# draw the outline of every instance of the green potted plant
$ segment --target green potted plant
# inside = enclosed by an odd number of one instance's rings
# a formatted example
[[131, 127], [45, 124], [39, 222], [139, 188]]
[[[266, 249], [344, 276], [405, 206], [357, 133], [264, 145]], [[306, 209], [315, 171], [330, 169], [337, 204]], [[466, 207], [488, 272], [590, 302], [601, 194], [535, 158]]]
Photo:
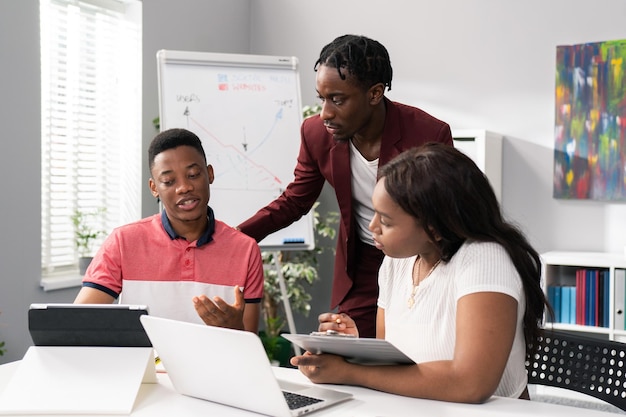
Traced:
[[306, 118], [319, 114], [321, 110], [321, 106], [320, 104], [316, 104], [311, 106], [309, 105], [304, 106], [302, 109], [303, 114], [303, 118]]
[[287, 365], [291, 351], [291, 343], [280, 336], [286, 324], [286, 319], [283, 301], [278, 279], [277, 262], [280, 262], [283, 277], [290, 305], [292, 311], [308, 316], [310, 309], [311, 296], [308, 292], [308, 288], [319, 279], [317, 267], [318, 266], [317, 255], [321, 254], [327, 247], [319, 244], [321, 238], [333, 239], [336, 233], [335, 226], [339, 218], [337, 212], [331, 212], [322, 217], [317, 210], [318, 202], [313, 206], [314, 223], [317, 245], [312, 251], [296, 251], [262, 252], [265, 278], [264, 287], [264, 296], [262, 302], [262, 315], [265, 329], [259, 333], [270, 361], [281, 366]]
[[71, 217], [74, 228], [74, 240], [78, 255], [79, 273], [83, 276], [87, 268], [93, 257], [93, 245], [97, 239], [105, 235], [105, 231], [97, 228], [99, 217], [103, 216], [106, 210], [105, 208], [99, 208], [94, 210], [88, 211], [76, 209]]

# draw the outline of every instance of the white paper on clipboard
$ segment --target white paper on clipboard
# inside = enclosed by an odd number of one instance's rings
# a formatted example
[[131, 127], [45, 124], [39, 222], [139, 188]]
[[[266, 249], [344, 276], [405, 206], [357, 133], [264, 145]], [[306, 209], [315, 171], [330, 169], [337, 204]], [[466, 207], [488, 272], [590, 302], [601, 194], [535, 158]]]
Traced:
[[364, 338], [358, 338], [327, 335], [322, 336], [303, 334], [287, 334], [281, 334], [285, 338], [303, 349], [312, 353], [329, 353], [342, 356], [352, 362], [367, 364], [410, 364], [415, 362], [392, 344], [384, 339]]

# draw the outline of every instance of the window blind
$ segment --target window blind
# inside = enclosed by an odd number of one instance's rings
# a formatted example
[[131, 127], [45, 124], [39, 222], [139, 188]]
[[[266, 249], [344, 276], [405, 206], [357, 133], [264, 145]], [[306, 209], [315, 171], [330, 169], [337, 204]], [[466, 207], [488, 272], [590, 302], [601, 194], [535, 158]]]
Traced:
[[71, 217], [76, 209], [92, 212], [105, 207], [104, 215], [91, 218], [93, 229], [110, 232], [114, 227], [140, 218], [141, 145], [141, 25], [138, 10], [141, 6], [140, 1], [93, 0], [89, 1], [67, 0], [40, 0], [41, 48], [42, 138], [41, 142], [42, 202], [42, 262], [43, 274], [76, 267], [78, 255], [74, 243], [74, 230]]

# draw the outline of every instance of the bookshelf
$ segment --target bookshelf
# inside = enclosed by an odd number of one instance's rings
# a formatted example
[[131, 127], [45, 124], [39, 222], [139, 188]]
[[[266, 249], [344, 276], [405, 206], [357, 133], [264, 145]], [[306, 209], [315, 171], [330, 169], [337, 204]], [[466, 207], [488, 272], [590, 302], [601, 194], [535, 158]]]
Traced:
[[[626, 342], [626, 327], [624, 319], [626, 315], [626, 283], [626, 256], [622, 253], [552, 251], [541, 254], [542, 262], [542, 283], [544, 291], [556, 311], [559, 307], [562, 315], [553, 321], [546, 323], [546, 327], [552, 327], [556, 329], [606, 335], [611, 340]], [[570, 305], [569, 314], [563, 296], [566, 287], [576, 289], [569, 296]], [[554, 295], [560, 290], [561, 298]], [[570, 297], [576, 297], [574, 302]]]
[[472, 159], [476, 164], [486, 175], [494, 191], [499, 202], [502, 203], [502, 149], [503, 135], [483, 129], [453, 129], [452, 132], [454, 147], [460, 150]]

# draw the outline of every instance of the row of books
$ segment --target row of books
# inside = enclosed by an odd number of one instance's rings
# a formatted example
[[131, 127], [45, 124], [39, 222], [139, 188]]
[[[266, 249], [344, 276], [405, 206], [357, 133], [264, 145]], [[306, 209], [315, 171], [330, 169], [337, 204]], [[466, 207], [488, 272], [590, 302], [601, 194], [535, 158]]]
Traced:
[[554, 317], [553, 321], [557, 323], [576, 324], [576, 313], [577, 309], [576, 300], [576, 292], [577, 288], [574, 286], [548, 286], [548, 300], [554, 312]]
[[[575, 286], [561, 285], [548, 285], [548, 299], [554, 311], [554, 322], [599, 327], [608, 327], [610, 322], [610, 286], [608, 269], [580, 269], [576, 271]], [[624, 278], [622, 273], [622, 304], [624, 300]], [[624, 329], [623, 312], [620, 328], [616, 322], [616, 328]], [[616, 281], [616, 296], [618, 290]]]

